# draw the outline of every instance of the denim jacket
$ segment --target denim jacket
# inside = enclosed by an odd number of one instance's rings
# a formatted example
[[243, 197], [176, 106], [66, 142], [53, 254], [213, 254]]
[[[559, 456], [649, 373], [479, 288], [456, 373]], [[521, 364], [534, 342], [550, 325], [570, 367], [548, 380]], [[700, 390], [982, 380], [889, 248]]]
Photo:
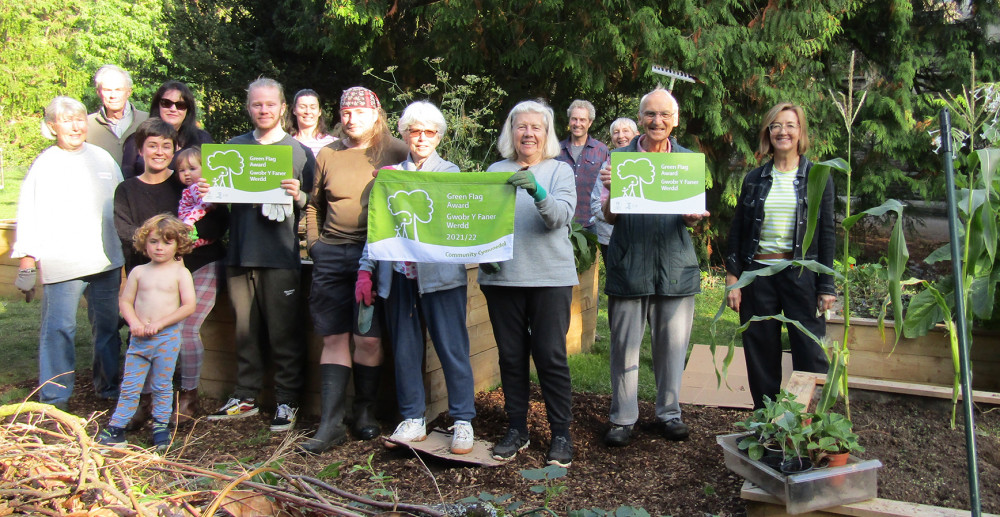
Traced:
[[[418, 290], [420, 294], [447, 290], [468, 284], [465, 264], [432, 263], [422, 263], [416, 262]], [[360, 270], [375, 271], [375, 284], [378, 296], [382, 298], [388, 298], [390, 291], [392, 275], [392, 261], [375, 261], [368, 257], [368, 248], [366, 243], [360, 262]], [[423, 165], [422, 170], [440, 172], [459, 172], [458, 166], [443, 159], [436, 152], [429, 156]], [[398, 165], [399, 169], [412, 171], [417, 169], [408, 154], [407, 160]]]
[[[753, 256], [757, 253], [764, 216], [764, 204], [772, 185], [773, 160], [762, 166], [752, 170], [745, 176], [728, 237], [727, 253], [725, 257], [726, 270], [737, 277], [753, 262]], [[813, 260], [832, 268], [835, 249], [834, 208], [834, 188], [832, 177], [828, 179], [818, 214], [818, 222], [810, 248], [803, 253], [802, 246], [807, 225], [807, 194], [808, 174], [813, 164], [806, 157], [800, 157], [799, 165], [794, 183], [797, 197], [793, 244], [793, 259]], [[829, 275], [817, 275], [816, 294], [836, 294], [833, 277]]]

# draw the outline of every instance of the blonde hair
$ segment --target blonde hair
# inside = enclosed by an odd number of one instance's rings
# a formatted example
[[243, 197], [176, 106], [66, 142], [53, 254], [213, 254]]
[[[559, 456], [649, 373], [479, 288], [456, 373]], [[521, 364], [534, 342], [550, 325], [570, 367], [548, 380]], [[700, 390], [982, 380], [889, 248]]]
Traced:
[[192, 158], [201, 164], [202, 160], [201, 152], [199, 147], [190, 147], [180, 150], [175, 156], [175, 162], [179, 167], [181, 163], [188, 163]]
[[147, 241], [151, 233], [158, 233], [162, 239], [176, 242], [177, 246], [175, 258], [178, 258], [191, 252], [193, 248], [193, 242], [189, 235], [190, 231], [189, 227], [176, 217], [165, 213], [153, 216], [146, 220], [135, 232], [133, 238], [133, 246], [139, 252], [145, 255]]
[[800, 156], [805, 155], [810, 146], [808, 134], [808, 125], [806, 115], [804, 109], [800, 106], [790, 102], [782, 102], [777, 104], [768, 111], [763, 118], [762, 123], [759, 129], [759, 143], [758, 150], [759, 158], [774, 153], [771, 145], [769, 125], [774, 122], [779, 114], [783, 111], [792, 111], [797, 115], [799, 126], [799, 138], [797, 148], [797, 152]]

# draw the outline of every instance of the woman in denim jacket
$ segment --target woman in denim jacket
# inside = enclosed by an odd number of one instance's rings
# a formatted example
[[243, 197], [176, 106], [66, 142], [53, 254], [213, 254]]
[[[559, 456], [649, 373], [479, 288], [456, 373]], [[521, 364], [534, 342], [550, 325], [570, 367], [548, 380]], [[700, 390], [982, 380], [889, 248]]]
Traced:
[[[746, 174], [729, 235], [726, 259], [727, 285], [735, 284], [743, 271], [760, 269], [786, 260], [814, 260], [832, 268], [835, 245], [833, 202], [834, 192], [833, 180], [829, 178], [820, 204], [815, 236], [808, 250], [801, 249], [807, 224], [806, 188], [812, 163], [804, 156], [809, 146], [807, 118], [802, 107], [786, 102], [772, 107], [763, 119], [759, 134], [759, 155], [771, 155], [772, 160]], [[740, 313], [741, 325], [755, 316], [783, 314], [819, 337], [825, 336], [824, 312], [832, 307], [836, 297], [832, 276], [818, 274], [804, 268], [788, 267], [772, 276], [758, 277], [749, 285], [741, 289], [731, 289], [727, 295], [727, 306]], [[763, 407], [763, 396], [774, 397], [781, 387], [781, 321], [765, 320], [751, 323], [742, 335], [751, 392], [755, 408]], [[828, 364], [823, 348], [792, 325], [787, 325], [794, 370], [822, 373], [827, 372]]]

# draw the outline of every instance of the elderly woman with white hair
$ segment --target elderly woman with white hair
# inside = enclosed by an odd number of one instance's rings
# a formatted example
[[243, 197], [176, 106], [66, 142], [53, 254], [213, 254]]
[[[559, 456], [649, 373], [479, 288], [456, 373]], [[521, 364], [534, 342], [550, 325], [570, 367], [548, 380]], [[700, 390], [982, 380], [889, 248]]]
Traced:
[[[605, 219], [602, 208], [603, 202], [610, 194], [607, 188], [605, 188], [599, 175], [595, 182], [591, 195], [590, 208], [595, 221], [596, 234], [601, 251], [602, 261], [606, 256], [608, 247], [613, 230], [613, 226]], [[611, 142], [615, 149], [630, 145], [632, 139], [639, 135], [638, 127], [635, 121], [626, 117], [622, 117], [613, 121], [610, 127]]]
[[121, 343], [118, 333], [118, 299], [123, 253], [114, 228], [113, 201], [115, 188], [122, 180], [120, 169], [111, 155], [100, 147], [86, 143], [87, 113], [83, 103], [68, 97], [57, 97], [46, 107], [42, 133], [57, 143], [41, 153], [32, 164], [21, 188], [17, 217], [17, 238], [10, 256], [19, 259], [19, 272], [15, 284], [30, 300], [40, 273], [43, 292], [39, 346], [39, 400], [65, 410], [73, 391], [76, 364], [74, 342], [77, 309], [81, 294], [87, 297], [89, 318], [94, 339], [93, 380], [97, 395], [107, 400], [116, 400], [120, 383], [119, 362]]
[[493, 458], [507, 460], [529, 445], [527, 415], [529, 404], [529, 360], [533, 359], [541, 386], [552, 437], [546, 463], [566, 467], [571, 464], [573, 452], [570, 428], [572, 418], [570, 374], [566, 354], [566, 334], [568, 329], [573, 286], [578, 284], [572, 246], [568, 238], [577, 198], [573, 172], [568, 164], [554, 159], [560, 150], [554, 127], [552, 108], [537, 101], [523, 101], [512, 109], [505, 122], [497, 145], [505, 160], [492, 164], [487, 171], [514, 171], [508, 182], [517, 187], [516, 197], [513, 259], [497, 264], [482, 264], [478, 279], [485, 296], [497, 346], [509, 428], [504, 437], [493, 447]]
[[[475, 416], [473, 375], [470, 359], [470, 343], [466, 325], [467, 276], [464, 264], [418, 263], [391, 261], [374, 261], [368, 258], [367, 245], [360, 261], [360, 271], [375, 272], [377, 295], [385, 300], [387, 326], [392, 329], [391, 342], [395, 364], [395, 380], [398, 408], [403, 419], [385, 444], [389, 448], [396, 448], [400, 443], [423, 441], [426, 437], [426, 404], [422, 366], [425, 355], [424, 331], [421, 321], [425, 324], [442, 367], [448, 394], [449, 415], [453, 418], [451, 452], [455, 454], [467, 454], [473, 450], [474, 436], [471, 420]], [[448, 127], [442, 113], [431, 102], [419, 101], [411, 104], [405, 109], [398, 123], [400, 136], [409, 148], [407, 160], [389, 168], [408, 171], [460, 172], [456, 165], [441, 158], [435, 151]], [[357, 296], [371, 296], [372, 284], [360, 281]]]

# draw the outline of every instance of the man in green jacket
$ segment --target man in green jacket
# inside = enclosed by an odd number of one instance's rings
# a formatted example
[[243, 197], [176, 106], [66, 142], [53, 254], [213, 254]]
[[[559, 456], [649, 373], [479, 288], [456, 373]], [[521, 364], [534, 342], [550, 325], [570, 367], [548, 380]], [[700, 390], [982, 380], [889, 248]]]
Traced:
[[[603, 209], [607, 222], [614, 225], [606, 259], [606, 280], [605, 291], [608, 296], [612, 398], [610, 413], [611, 426], [603, 441], [609, 446], [623, 446], [629, 443], [634, 425], [638, 420], [637, 392], [640, 349], [647, 320], [651, 327], [653, 366], [657, 390], [656, 415], [658, 429], [668, 440], [686, 440], [689, 427], [681, 421], [679, 392], [694, 314], [694, 296], [700, 292], [700, 268], [687, 228], [710, 214], [613, 214], [608, 200], [604, 200]], [[666, 89], [656, 88], [641, 99], [638, 114], [645, 133], [625, 147], [610, 152], [690, 152], [669, 135], [678, 122], [678, 103]], [[609, 164], [599, 172], [605, 187], [610, 188], [611, 174]]]
[[132, 90], [133, 82], [128, 72], [118, 66], [107, 64], [98, 69], [94, 76], [94, 84], [102, 105], [97, 112], [88, 115], [88, 125], [87, 142], [103, 148], [121, 165], [124, 141], [130, 135], [135, 132], [136, 128], [149, 117], [148, 113], [136, 109], [129, 101]]

